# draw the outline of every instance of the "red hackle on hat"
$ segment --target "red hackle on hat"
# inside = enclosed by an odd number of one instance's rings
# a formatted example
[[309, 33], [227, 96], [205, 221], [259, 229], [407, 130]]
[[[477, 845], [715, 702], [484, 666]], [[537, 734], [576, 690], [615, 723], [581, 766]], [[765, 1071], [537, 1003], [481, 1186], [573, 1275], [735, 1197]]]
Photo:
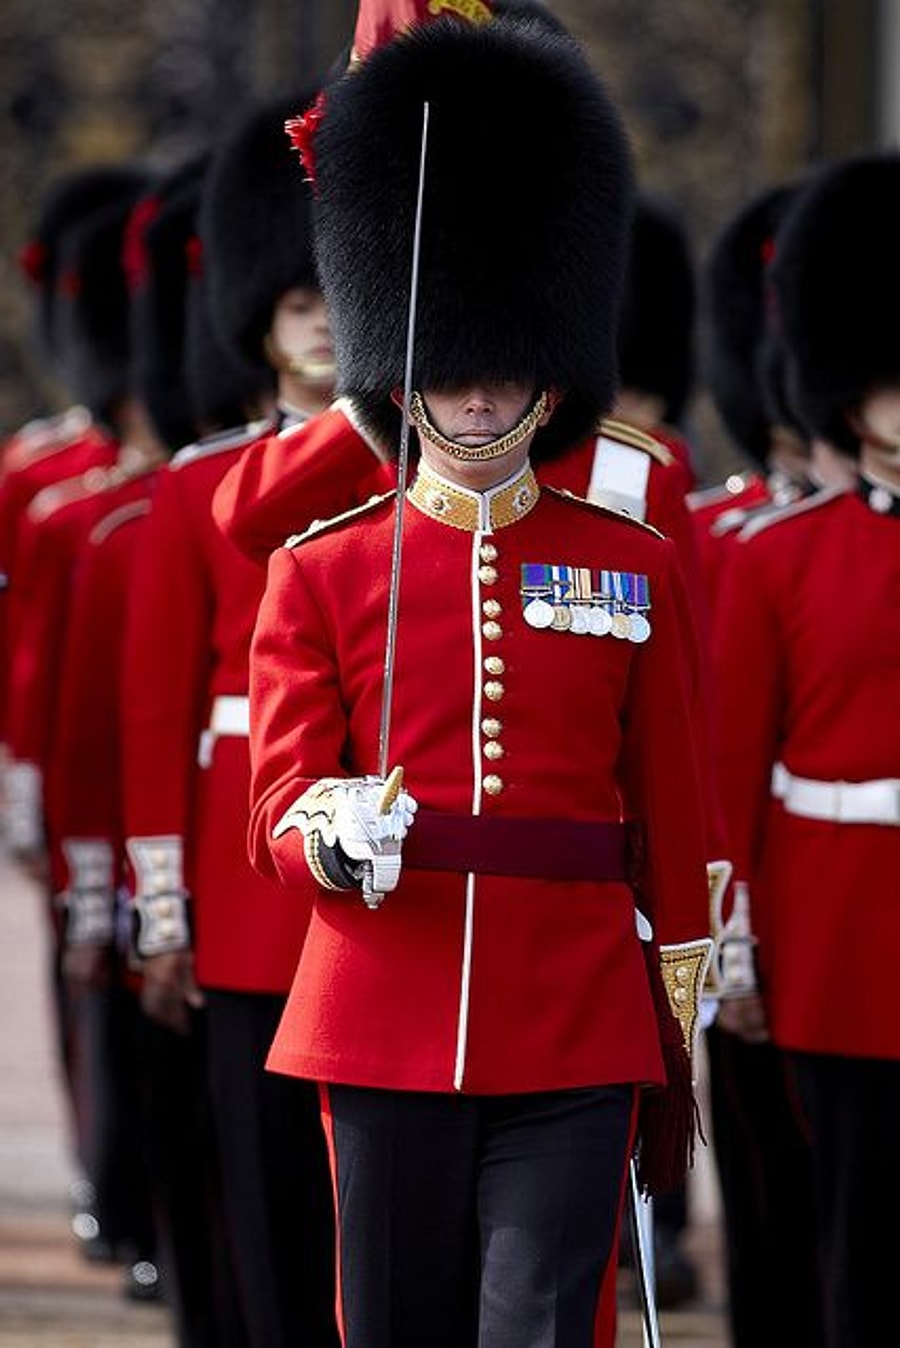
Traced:
[[121, 260], [129, 291], [134, 292], [141, 288], [147, 281], [150, 263], [145, 242], [145, 232], [160, 211], [161, 202], [157, 196], [151, 195], [141, 199], [130, 213], [123, 240]]
[[324, 92], [320, 91], [313, 103], [305, 113], [284, 121], [284, 127], [293, 147], [297, 152], [306, 176], [306, 180], [315, 186], [315, 157], [313, 144], [315, 133], [324, 115], [326, 103]]
[[45, 278], [48, 251], [45, 245], [36, 239], [32, 239], [22, 246], [18, 255], [18, 261], [21, 272], [34, 284], [38, 286], [42, 284]]
[[359, 7], [352, 48], [351, 64], [364, 60], [371, 52], [414, 24], [425, 22], [430, 19], [451, 16], [473, 23], [487, 22], [492, 16], [494, 6], [484, 0], [361, 0]]

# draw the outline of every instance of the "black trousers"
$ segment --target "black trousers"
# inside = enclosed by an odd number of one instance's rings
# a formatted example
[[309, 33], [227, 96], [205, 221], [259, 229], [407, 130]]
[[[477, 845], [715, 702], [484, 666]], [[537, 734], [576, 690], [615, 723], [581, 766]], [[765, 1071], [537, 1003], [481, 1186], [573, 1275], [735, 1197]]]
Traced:
[[338, 1348], [335, 1311], [334, 1205], [316, 1084], [266, 1072], [265, 1059], [283, 1009], [284, 997], [207, 989], [208, 1062], [212, 1110], [221, 1163], [224, 1201], [250, 1348]]
[[713, 1150], [722, 1203], [727, 1298], [732, 1348], [823, 1348], [822, 1282], [813, 1191], [813, 1171], [809, 1132], [792, 1066], [783, 1052], [770, 1043], [750, 1044], [714, 1025], [706, 1031]]
[[631, 1086], [487, 1097], [378, 1090], [332, 1085], [323, 1089], [323, 1108], [332, 1139], [338, 1191], [340, 1306], [345, 1348], [537, 1348], [591, 1348], [602, 1280], [613, 1248], [629, 1152], [634, 1093]]
[[900, 1207], [900, 1061], [852, 1058], [791, 1052], [788, 1056], [794, 1068], [810, 1127], [823, 1273], [825, 1334], [822, 1341], [825, 1348], [882, 1348], [899, 1340], [895, 1299], [900, 1257], [897, 1217]]

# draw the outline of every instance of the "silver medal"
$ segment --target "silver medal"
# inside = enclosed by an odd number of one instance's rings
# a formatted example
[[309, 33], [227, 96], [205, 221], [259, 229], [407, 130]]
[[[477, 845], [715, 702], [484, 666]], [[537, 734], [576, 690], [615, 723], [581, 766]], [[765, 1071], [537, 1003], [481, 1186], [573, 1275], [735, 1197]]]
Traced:
[[550, 627], [554, 620], [554, 606], [542, 598], [536, 598], [529, 601], [523, 611], [523, 615], [527, 623], [535, 629], [544, 629]]

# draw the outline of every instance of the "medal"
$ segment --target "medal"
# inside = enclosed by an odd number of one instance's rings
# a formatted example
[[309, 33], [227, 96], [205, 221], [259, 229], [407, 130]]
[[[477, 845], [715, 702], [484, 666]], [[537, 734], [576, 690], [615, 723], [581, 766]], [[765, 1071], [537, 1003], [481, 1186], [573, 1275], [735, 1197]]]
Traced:
[[548, 628], [554, 624], [554, 608], [547, 600], [540, 598], [534, 598], [529, 601], [522, 612], [525, 620], [532, 628], [540, 629]]
[[571, 611], [567, 605], [561, 604], [555, 604], [553, 608], [552, 629], [559, 631], [568, 631], [572, 624], [572, 616]]
[[628, 639], [630, 634], [630, 623], [629, 616], [623, 612], [618, 612], [613, 615], [611, 623], [611, 634], [618, 639]]
[[605, 608], [599, 607], [592, 607], [589, 613], [588, 622], [590, 634], [597, 636], [605, 636], [611, 631], [612, 623], [612, 619], [609, 613]]
[[571, 626], [570, 630], [575, 634], [588, 634], [590, 630], [589, 625], [589, 620], [590, 610], [582, 604], [576, 604], [570, 609], [571, 617]]
[[639, 613], [633, 613], [628, 617], [629, 629], [629, 640], [635, 643], [641, 644], [647, 640], [651, 633], [651, 627], [649, 622], [643, 614]]

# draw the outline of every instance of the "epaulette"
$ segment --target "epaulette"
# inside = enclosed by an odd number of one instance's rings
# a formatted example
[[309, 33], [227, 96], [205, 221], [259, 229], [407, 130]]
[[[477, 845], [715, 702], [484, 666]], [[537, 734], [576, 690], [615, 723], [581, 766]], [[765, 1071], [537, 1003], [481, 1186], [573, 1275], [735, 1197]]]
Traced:
[[717, 483], [691, 491], [685, 498], [688, 509], [695, 510], [718, 505], [741, 495], [751, 485], [757, 474], [749, 470], [748, 471], [729, 474], [723, 482]]
[[623, 522], [662, 539], [667, 537], [655, 527], [644, 520], [639, 519], [624, 511], [620, 511], [611, 506], [587, 499], [565, 488], [559, 488], [541, 483], [541, 492], [572, 502], [594, 513]]
[[117, 484], [121, 480], [114, 465], [91, 467], [81, 474], [49, 484], [34, 495], [28, 504], [26, 512], [31, 521], [43, 522], [63, 507], [86, 498]]
[[170, 461], [170, 468], [177, 469], [202, 458], [249, 444], [266, 434], [274, 432], [274, 424], [270, 417], [213, 433], [178, 450]]
[[652, 435], [629, 424], [614, 418], [603, 418], [597, 428], [597, 433], [604, 437], [644, 451], [662, 465], [668, 466], [676, 462], [675, 455], [660, 441]]
[[121, 526], [149, 513], [152, 501], [148, 498], [124, 504], [113, 510], [96, 522], [89, 534], [88, 539], [89, 543], [96, 545], [102, 543]]
[[305, 531], [289, 536], [282, 545], [291, 550], [304, 542], [341, 526], [349, 521], [362, 516], [384, 503], [396, 497], [396, 488], [388, 492], [371, 496], [365, 503], [331, 517], [312, 521]]
[[60, 414], [28, 423], [10, 439], [5, 456], [7, 471], [17, 471], [55, 455], [86, 435], [92, 424], [92, 417], [86, 408], [75, 406]]
[[766, 513], [758, 518], [752, 518], [740, 531], [738, 535], [739, 540], [743, 541], [756, 536], [766, 528], [797, 517], [809, 511], [829, 503], [848, 494], [849, 488], [844, 485], [821, 490]]

